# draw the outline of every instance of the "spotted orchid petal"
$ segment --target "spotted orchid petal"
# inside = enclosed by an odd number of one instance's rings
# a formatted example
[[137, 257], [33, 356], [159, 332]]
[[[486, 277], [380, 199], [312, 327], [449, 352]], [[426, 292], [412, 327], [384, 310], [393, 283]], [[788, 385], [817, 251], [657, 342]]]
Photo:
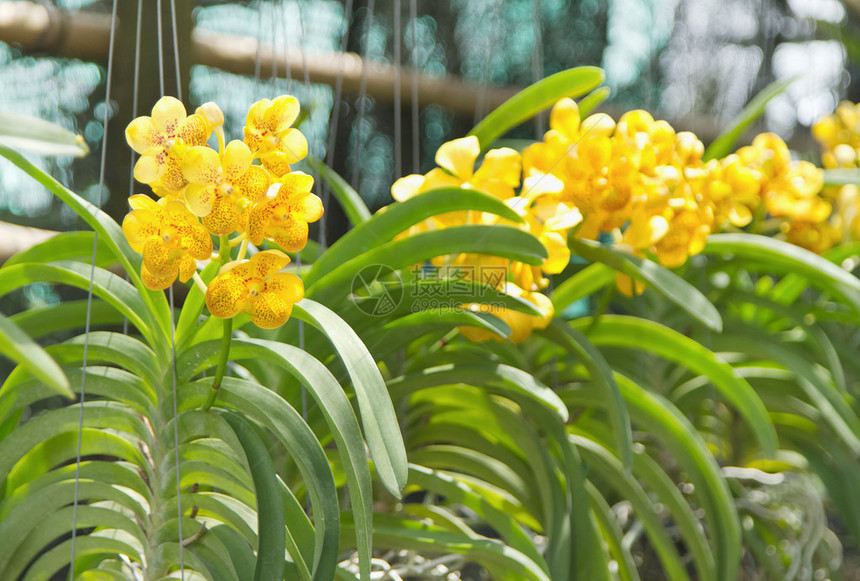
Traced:
[[215, 150], [204, 146], [194, 146], [187, 150], [182, 160], [181, 165], [182, 174], [189, 182], [202, 185], [209, 184], [217, 185], [221, 183], [223, 179], [223, 174], [221, 160], [218, 154]]
[[180, 126], [187, 116], [186, 110], [182, 102], [175, 98], [170, 96], [164, 96], [156, 102], [152, 110], [152, 122], [156, 129], [170, 137], [177, 136]]
[[294, 97], [290, 95], [282, 95], [273, 100], [264, 115], [264, 123], [271, 132], [278, 134], [290, 128], [297, 118], [300, 111], [300, 106], [298, 100]]
[[238, 140], [234, 140], [226, 145], [223, 157], [219, 163], [223, 169], [223, 177], [225, 181], [232, 183], [241, 176], [251, 167], [252, 159], [252, 155], [250, 150], [244, 142]]
[[125, 134], [128, 145], [136, 152], [140, 154], [145, 154], [154, 149], [162, 146], [164, 140], [162, 136], [155, 127], [151, 118], [147, 116], [143, 116], [135, 119], [126, 127]]

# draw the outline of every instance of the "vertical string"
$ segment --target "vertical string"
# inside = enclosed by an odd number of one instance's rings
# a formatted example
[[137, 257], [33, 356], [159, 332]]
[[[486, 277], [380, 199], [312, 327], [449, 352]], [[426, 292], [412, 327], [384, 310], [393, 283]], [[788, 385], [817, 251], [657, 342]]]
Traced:
[[489, 75], [489, 68], [493, 46], [498, 36], [497, 29], [501, 4], [500, 0], [496, 0], [494, 4], [490, 24], [490, 33], [486, 39], [484, 64], [481, 76], [481, 81], [476, 100], [475, 112], [473, 121], [475, 126], [485, 116], [487, 104], [487, 86]]
[[402, 177], [402, 139], [401, 116], [401, 6], [401, 0], [394, 0], [394, 45], [393, 49], [394, 71], [394, 150], [395, 179]]
[[257, 43], [255, 57], [254, 76], [255, 80], [254, 87], [254, 93], [256, 97], [260, 97], [261, 62], [262, 32], [263, 21], [261, 5], [261, 1], [257, 0], [256, 4], [258, 20]]
[[[133, 80], [132, 109], [131, 115], [132, 119], [136, 118], [138, 114], [140, 58], [141, 26], [143, 0], [138, 0], [136, 28], [135, 35], [135, 50]], [[130, 148], [129, 185], [128, 194], [130, 198], [134, 193], [134, 169], [136, 158], [136, 152]], [[128, 318], [123, 316], [123, 335], [127, 335], [129, 326]], [[125, 278], [127, 282], [129, 279], [129, 275], [126, 271]]]
[[[298, 9], [301, 39], [299, 43], [301, 54], [305, 92], [306, 98], [310, 98], [311, 93], [310, 89], [309, 72], [305, 47], [306, 35], [304, 24], [303, 10], [301, 1], [300, 0], [297, 7]], [[301, 410], [304, 421], [307, 422], [308, 416], [307, 387], [302, 382], [301, 387]], [[300, 319], [298, 323], [299, 343], [299, 348], [304, 351], [304, 323]], [[301, 270], [301, 252], [296, 252], [296, 259], [297, 269]], [[319, 183], [319, 177], [318, 172], [314, 171], [314, 178], [316, 183]], [[309, 511], [310, 498], [308, 495], [307, 500], [307, 507]]]
[[[360, 153], [363, 149], [364, 137], [364, 121], [366, 113], [367, 71], [367, 60], [368, 42], [365, 42], [361, 52], [361, 56], [363, 65], [360, 78], [359, 93], [357, 104], [358, 113], [356, 121], [357, 132], [356, 139], [356, 154], [350, 183], [356, 190], [360, 189], [359, 179], [360, 175], [361, 165]], [[375, 0], [369, 0], [367, 6], [367, 13], [365, 29], [365, 39], [369, 36], [373, 23], [373, 16], [375, 4]]]
[[418, 77], [419, 65], [417, 41], [417, 26], [418, 22], [417, 13], [417, 0], [410, 0], [410, 11], [412, 46], [411, 63], [412, 67], [411, 88], [411, 94], [412, 102], [411, 106], [412, 120], [412, 159], [413, 173], [417, 174], [421, 174], [420, 163], [420, 143]]
[[[326, 151], [325, 163], [330, 167], [333, 165], [340, 110], [342, 92], [343, 60], [341, 60], [341, 64], [338, 68], [329, 126], [329, 136]], [[327, 184], [322, 182], [322, 203], [324, 211], [319, 222], [319, 241], [320, 249], [324, 250], [327, 244], [326, 233], [327, 210], [329, 206], [329, 198], [330, 192]], [[341, 57], [347, 52], [353, 0], [346, 0], [344, 11], [344, 27], [341, 45]]]
[[291, 65], [289, 57], [289, 46], [287, 32], [287, 21], [288, 23], [287, 13], [286, 0], [281, 0], [280, 4], [281, 8], [280, 15], [280, 24], [282, 31], [282, 38], [284, 58], [285, 68], [285, 75], [287, 82], [287, 91], [292, 92], [292, 84]]
[[[69, 577], [70, 581], [74, 579], [77, 530], [77, 518], [79, 499], [80, 472], [82, 452], [82, 434], [84, 418], [85, 389], [92, 308], [93, 288], [98, 242], [98, 232], [94, 237], [90, 270], [90, 276], [88, 288], [83, 352], [79, 404], [78, 430], [76, 452], [74, 490], [70, 550], [70, 560]], [[118, 0], [114, 0], [112, 8], [108, 59], [106, 75], [106, 91], [104, 105], [103, 132], [101, 148], [99, 179], [99, 197], [104, 188], [104, 179], [105, 173], [112, 76]]]
[[159, 83], [161, 97], [165, 95], [165, 90], [164, 81], [165, 77], [164, 70], [163, 45], [162, 14], [162, 0], [156, 0], [157, 24], [158, 59], [159, 69]]
[[[539, 81], [543, 78], [543, 58], [542, 35], [542, 13], [540, 0], [534, 0], [534, 5], [533, 20], [535, 45], [532, 57], [532, 82], [535, 83]], [[536, 139], [542, 139], [544, 132], [544, 118], [543, 113], [538, 113], [535, 117], [535, 123]]]
[[[182, 518], [183, 514], [181, 501], [180, 472], [180, 460], [178, 426], [178, 403], [176, 367], [175, 330], [175, 315], [174, 292], [172, 284], [168, 290], [171, 324], [171, 362], [173, 409], [173, 417], [175, 473], [179, 550], [180, 572], [181, 579], [185, 580], [184, 573], [184, 539], [182, 529]], [[175, 0], [170, 0], [172, 33], [174, 58], [176, 90], [176, 96], [181, 102], [183, 97], [179, 53], [179, 48]], [[159, 19], [159, 31], [162, 25]]]

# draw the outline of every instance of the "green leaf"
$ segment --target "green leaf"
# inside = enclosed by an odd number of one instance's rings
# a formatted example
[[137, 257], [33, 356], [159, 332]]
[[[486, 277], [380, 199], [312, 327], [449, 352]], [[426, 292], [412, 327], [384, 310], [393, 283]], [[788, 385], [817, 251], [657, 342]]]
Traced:
[[616, 447], [615, 451], [621, 460], [625, 469], [629, 471], [632, 466], [632, 431], [626, 405], [618, 387], [613, 378], [612, 370], [604, 357], [582, 333], [555, 319], [541, 334], [560, 345], [565, 350], [573, 352], [589, 371], [592, 379], [606, 398], [607, 403], [606, 407], [614, 435]]
[[432, 216], [447, 212], [469, 210], [488, 212], [517, 223], [522, 223], [522, 218], [495, 196], [478, 191], [458, 188], [441, 188], [422, 193], [404, 202], [393, 203], [347, 233], [331, 246], [315, 263], [311, 271], [302, 277], [306, 288], [311, 287], [315, 282], [340, 265], [377, 247], [390, 241], [397, 235], [407, 230], [412, 226]]
[[[349, 401], [338, 382], [324, 365], [307, 353], [299, 348], [277, 342], [257, 339], [233, 339], [230, 355], [232, 360], [253, 359], [266, 361], [285, 369], [307, 388], [309, 394], [313, 397], [328, 423], [344, 465], [352, 507], [358, 523], [358, 549], [363, 578], [369, 578], [372, 530], [371, 513], [371, 478], [360, 427]], [[199, 344], [188, 350], [177, 363], [177, 370], [184, 381], [199, 371], [215, 364], [219, 356], [216, 346], [219, 342], [213, 341]]]
[[568, 411], [555, 392], [528, 373], [518, 368], [498, 363], [487, 363], [477, 365], [449, 364], [421, 370], [389, 381], [388, 387], [393, 399], [399, 399], [419, 390], [447, 385], [464, 384], [477, 386], [482, 390], [500, 394], [515, 400], [526, 398], [533, 400], [548, 409], [563, 422], [568, 421]]
[[765, 265], [768, 272], [784, 272], [793, 273], [805, 277], [811, 285], [835, 294], [843, 299], [852, 306], [854, 310], [860, 312], [860, 281], [853, 275], [823, 257], [795, 245], [765, 236], [746, 234], [716, 234], [709, 237], [703, 253], [741, 258]]
[[232, 427], [246, 454], [254, 485], [257, 502], [258, 528], [258, 538], [257, 561], [254, 573], [254, 581], [263, 581], [283, 578], [285, 565], [284, 556], [286, 548], [284, 511], [279, 482], [269, 453], [262, 441], [247, 421], [237, 414], [225, 412], [224, 417], [228, 424]]
[[730, 153], [736, 142], [746, 129], [750, 125], [763, 114], [766, 106], [772, 99], [781, 93], [799, 77], [795, 76], [785, 79], [780, 79], [771, 83], [755, 96], [742, 110], [732, 122], [710, 145], [706, 150], [703, 157], [705, 161], [712, 159], [724, 157]]
[[[92, 260], [94, 233], [85, 231], [78, 232], [61, 232], [42, 242], [20, 252], [9, 258], [2, 266], [6, 267], [23, 262], [52, 262], [62, 260], [78, 260], [89, 264]], [[117, 260], [113, 252], [102, 243], [97, 246], [96, 266], [105, 267], [115, 264]]]
[[[84, 329], [86, 323], [87, 301], [85, 300], [65, 301], [60, 303], [38, 306], [12, 315], [9, 319], [34, 339], [60, 331]], [[90, 322], [91, 328], [96, 328], [100, 325], [122, 325], [125, 319], [120, 312], [104, 301], [94, 299], [90, 308]]]
[[[257, 421], [271, 430], [294, 459], [304, 479], [311, 504], [311, 511], [315, 522], [312, 554], [303, 553], [305, 563], [313, 563], [314, 581], [330, 579], [336, 567], [338, 555], [338, 538], [340, 517], [337, 492], [329, 463], [318, 441], [299, 413], [278, 395], [267, 389], [260, 389], [259, 383], [228, 377], [224, 377], [216, 405], [238, 410], [248, 418]], [[201, 405], [207, 397], [211, 381], [204, 380], [180, 386], [180, 397], [184, 404], [195, 407]], [[308, 540], [303, 537], [308, 525], [290, 520], [286, 523], [300, 548], [307, 545]]]
[[573, 303], [615, 282], [616, 278], [616, 271], [608, 265], [598, 262], [586, 267], [575, 274], [553, 289], [551, 297], [556, 313], [560, 313]]
[[509, 99], [484, 118], [469, 134], [478, 137], [482, 150], [486, 150], [490, 144], [512, 128], [555, 104], [559, 100], [566, 97], [578, 97], [596, 88], [604, 79], [604, 72], [596, 67], [584, 66], [565, 70], [545, 78], [527, 87]]
[[689, 581], [684, 565], [672, 539], [660, 521], [654, 509], [653, 501], [635, 478], [629, 476], [628, 468], [624, 467], [611, 452], [590, 438], [573, 435], [569, 437], [572, 444], [578, 447], [583, 459], [593, 470], [602, 475], [607, 483], [618, 491], [621, 497], [630, 503], [646, 533], [650, 544], [654, 549], [660, 559], [666, 579], [678, 581]]
[[[714, 353], [695, 341], [673, 330], [658, 323], [634, 317], [610, 315], [603, 315], [589, 332], [588, 337], [596, 346], [612, 346], [646, 350], [698, 373], [707, 376], [744, 418], [751, 428], [764, 454], [771, 457], [776, 453], [778, 441], [775, 429], [761, 400], [746, 380], [738, 376], [730, 365], [718, 359]], [[574, 328], [585, 329], [592, 325], [592, 319], [588, 317], [570, 322]]]
[[90, 265], [74, 261], [63, 261], [51, 264], [35, 263], [23, 263], [0, 269], [0, 296], [27, 284], [35, 282], [46, 282], [68, 284], [86, 290], [92, 285], [94, 296], [99, 298], [110, 304], [128, 319], [130, 323], [136, 327], [154, 349], [167, 357], [169, 352], [169, 346], [157, 332], [159, 324], [137, 290], [127, 282], [109, 271], [97, 267], [93, 270]]
[[376, 333], [372, 334], [368, 342], [376, 347], [374, 351], [381, 358], [423, 336], [431, 333], [442, 334], [448, 333], [454, 328], [462, 326], [471, 326], [491, 332], [502, 340], [507, 339], [511, 332], [510, 327], [497, 317], [487, 313], [475, 312], [463, 309], [436, 309], [417, 312], [398, 318], [391, 322], [386, 324]]
[[611, 89], [608, 87], [599, 87], [583, 98], [578, 103], [579, 112], [582, 119], [586, 118], [592, 111], [603, 103], [611, 94]]
[[[453, 533], [445, 531], [440, 527], [409, 519], [402, 519], [386, 515], [375, 515], [382, 523], [374, 528], [379, 547], [402, 548], [419, 552], [448, 553], [462, 554], [471, 560], [488, 567], [507, 572], [507, 576], [503, 578], [493, 576], [500, 581], [515, 580], [550, 581], [550, 578], [539, 565], [522, 553], [498, 541], [482, 537], [472, 538], [461, 533]], [[352, 526], [344, 526], [344, 536], [348, 539], [352, 534]]]
[[398, 269], [421, 263], [434, 257], [465, 252], [494, 255], [533, 265], [540, 265], [546, 257], [546, 250], [542, 243], [531, 234], [514, 227], [503, 225], [466, 225], [424, 232], [383, 244], [353, 259], [329, 272], [306, 289], [306, 296], [323, 303], [348, 294], [355, 277], [363, 268], [383, 265], [391, 269]]
[[348, 182], [323, 162], [309, 156], [304, 162], [312, 167], [331, 189], [331, 191], [340, 204], [352, 225], [356, 226], [370, 219], [371, 214], [361, 196], [352, 188]]
[[33, 152], [42, 155], [83, 157], [89, 153], [89, 149], [82, 137], [71, 132], [60, 126], [33, 116], [5, 111], [0, 111], [0, 145], [16, 150]]
[[70, 399], [74, 398], [68, 379], [59, 366], [46, 352], [16, 325], [0, 313], [0, 353], [19, 363], [33, 375], [41, 380], [55, 392]]
[[459, 481], [451, 475], [411, 463], [409, 467], [410, 483], [421, 487], [444, 497], [446, 502], [462, 504], [473, 511], [488, 524], [511, 546], [520, 551], [542, 567], [546, 571], [545, 563], [530, 538], [512, 517], [504, 511], [493, 506], [464, 482]]
[[294, 306], [294, 315], [314, 326], [326, 335], [342, 360], [352, 382], [362, 421], [366, 441], [377, 472], [383, 484], [390, 493], [399, 498], [407, 479], [407, 459], [399, 426], [389, 394], [374, 359], [355, 332], [335, 313], [322, 305], [305, 298]]
[[[663, 444], [687, 474], [694, 486], [696, 500], [703, 509], [716, 565], [715, 578], [721, 581], [728, 581], [736, 579], [740, 560], [741, 528], [738, 515], [727, 484], [720, 472], [720, 468], [701, 435], [672, 403], [657, 395], [649, 392], [626, 377], [616, 374], [615, 379], [623, 394], [634, 423]], [[565, 389], [560, 395], [568, 406], [604, 406], [603, 398], [594, 390], [579, 389]]]
[[585, 259], [603, 263], [637, 280], [647, 283], [696, 319], [718, 333], [722, 328], [722, 320], [718, 311], [699, 290], [667, 269], [652, 261], [621, 252], [611, 247], [592, 241], [570, 238], [568, 242], [572, 252]]
[[148, 309], [158, 321], [165, 343], [170, 335], [169, 329], [170, 315], [168, 305], [163, 292], [152, 291], [144, 286], [139, 274], [142, 261], [142, 257], [133, 251], [125, 238], [121, 228], [109, 215], [65, 187], [52, 177], [35, 166], [17, 152], [0, 145], [0, 153], [50, 191], [79, 215], [99, 236], [104, 244], [112, 250], [128, 274], [130, 280], [138, 290]]
[[860, 185], [860, 170], [856, 169], [823, 169], [824, 186]]

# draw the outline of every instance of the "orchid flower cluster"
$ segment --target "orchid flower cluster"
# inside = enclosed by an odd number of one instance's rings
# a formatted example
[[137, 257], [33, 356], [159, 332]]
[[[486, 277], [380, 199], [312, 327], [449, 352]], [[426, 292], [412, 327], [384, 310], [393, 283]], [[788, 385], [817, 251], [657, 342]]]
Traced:
[[[825, 169], [860, 169], [860, 105], [845, 101], [839, 104], [835, 112], [817, 122], [812, 129], [813, 135], [823, 146], [822, 163]], [[860, 240], [860, 188], [854, 184], [848, 184], [840, 187], [826, 187], [822, 193], [837, 209], [830, 217], [828, 222], [835, 242], [846, 242]]]
[[[392, 197], [399, 202], [432, 189], [449, 186], [477, 189], [500, 198], [525, 220], [520, 226], [536, 236], [545, 246], [548, 254], [540, 268], [491, 256], [464, 254], [433, 259], [434, 265], [507, 265], [507, 278], [497, 289], [533, 303], [543, 314], [535, 317], [508, 309], [492, 311], [510, 326], [512, 342], [523, 342], [533, 330], [546, 327], [553, 316], [552, 302], [541, 292], [549, 285], [546, 275], [560, 273], [570, 260], [569, 237], [591, 240], [612, 240], [617, 247], [670, 268], [684, 264], [690, 256], [701, 252], [711, 232], [746, 228], [753, 232], [779, 235], [794, 243], [820, 253], [835, 242], [828, 220], [833, 204], [822, 196], [823, 172], [809, 162], [792, 160], [786, 145], [775, 133], [757, 135], [753, 143], [722, 159], [703, 160], [704, 144], [691, 132], [676, 132], [669, 124], [641, 110], [629, 111], [617, 121], [601, 113], [582, 119], [576, 102], [563, 98], [551, 109], [550, 128], [542, 141], [525, 148], [521, 154], [508, 147], [487, 151], [479, 168], [474, 169], [481, 147], [474, 136], [443, 143], [436, 155], [437, 167], [425, 175], [408, 175], [392, 185]], [[411, 231], [467, 224], [487, 224], [503, 222], [499, 217], [481, 212], [459, 212], [436, 216], [414, 227]], [[627, 296], [643, 292], [642, 285], [619, 273], [616, 286]], [[478, 341], [496, 337], [489, 332], [475, 328], [461, 328], [464, 335]], [[860, 155], [851, 158], [860, 166]]]
[[[121, 227], [131, 247], [142, 255], [141, 278], [148, 289], [165, 290], [177, 280], [185, 282], [193, 279], [205, 293], [205, 302], [213, 316], [224, 319], [248, 312], [253, 323], [262, 328], [275, 328], [287, 322], [294, 304], [304, 297], [302, 281], [293, 273], [279, 272], [291, 261], [285, 252], [299, 252], [307, 242], [308, 224], [319, 219], [324, 211], [320, 199], [311, 192], [313, 177], [290, 168], [307, 155], [308, 145], [302, 133], [292, 126], [300, 111], [296, 98], [285, 94], [273, 100], [263, 99], [253, 104], [247, 115], [243, 139], [225, 143], [223, 112], [213, 103], [205, 103], [189, 116], [181, 101], [166, 95], [154, 105], [151, 115], [135, 118], [125, 130], [129, 146], [141, 156], [134, 166], [134, 179], [151, 187], [158, 200], [141, 193], [129, 197], [130, 210]], [[222, 263], [219, 273], [207, 286], [197, 271], [200, 263], [212, 260]], [[247, 257], [249, 244], [255, 247], [268, 240], [282, 250], [264, 250]], [[217, 150], [208, 145], [213, 133], [217, 141]], [[214, 253], [213, 236], [219, 240], [218, 251]], [[238, 256], [232, 260], [232, 249], [238, 246]]]

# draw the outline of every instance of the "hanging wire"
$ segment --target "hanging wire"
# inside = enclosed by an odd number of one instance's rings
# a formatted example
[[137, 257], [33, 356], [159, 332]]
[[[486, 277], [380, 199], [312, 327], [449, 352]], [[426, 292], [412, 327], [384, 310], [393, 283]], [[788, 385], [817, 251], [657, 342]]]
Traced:
[[287, 83], [287, 91], [291, 93], [293, 81], [292, 83], [291, 65], [289, 57], [289, 46], [287, 32], [287, 13], [286, 0], [281, 0], [280, 4], [281, 8], [280, 15], [280, 24], [282, 31], [282, 38], [285, 68], [285, 75]]
[[261, 5], [261, 1], [257, 0], [256, 5], [258, 20], [258, 25], [257, 44], [255, 54], [254, 76], [255, 80], [254, 87], [254, 93], [258, 98], [260, 95], [261, 65], [262, 31], [263, 19]]
[[402, 176], [402, 162], [401, 91], [401, 0], [394, 0], [394, 45], [393, 49], [394, 55], [394, 149], [395, 180]]
[[[182, 529], [182, 519], [183, 515], [181, 501], [179, 441], [178, 428], [178, 405], [175, 336], [175, 323], [174, 290], [172, 285], [168, 289], [171, 323], [171, 361], [173, 408], [173, 420], [175, 463], [175, 471], [179, 549], [180, 573], [181, 577], [184, 581], [184, 539]], [[176, 0], [170, 0], [172, 32], [176, 88], [176, 97], [182, 102], [182, 90], [176, 10]], [[161, 29], [162, 22], [159, 20], [159, 29]]]
[[[77, 441], [75, 467], [74, 493], [70, 548], [71, 553], [69, 575], [70, 581], [74, 579], [77, 527], [77, 517], [79, 501], [80, 470], [82, 454], [82, 434], [84, 418], [85, 389], [88, 358], [88, 348], [92, 310], [93, 289], [98, 242], [98, 232], [94, 236], [87, 301], [81, 379]], [[115, 37], [117, 23], [117, 12], [118, 0], [114, 0], [112, 8], [107, 69], [106, 74], [106, 91], [104, 105], [103, 130], [99, 177], [99, 196], [104, 189], [107, 143], [110, 103]]]
[[[325, 162], [330, 168], [334, 163], [334, 157], [339, 118], [341, 109], [343, 66], [338, 68], [329, 126], [329, 137], [326, 152]], [[329, 206], [330, 191], [327, 183], [321, 183], [322, 195], [321, 199], [324, 211], [319, 222], [319, 241], [320, 249], [323, 250], [327, 247], [326, 232], [327, 210]], [[350, 28], [353, 0], [346, 0], [344, 11], [344, 30], [342, 35], [341, 50], [342, 56], [347, 52]]]
[[490, 33], [487, 38], [485, 44], [486, 49], [482, 72], [480, 85], [477, 94], [475, 112], [473, 121], [475, 126], [485, 116], [487, 107], [487, 87], [489, 76], [490, 61], [493, 53], [493, 49], [498, 39], [499, 18], [502, 4], [500, 0], [494, 2], [490, 23]]
[[412, 45], [411, 63], [412, 67], [411, 86], [411, 94], [412, 102], [411, 106], [412, 122], [412, 157], [413, 173], [417, 174], [421, 174], [420, 163], [419, 106], [418, 83], [418, 77], [419, 65], [417, 41], [417, 26], [418, 22], [417, 11], [417, 0], [410, 0], [410, 13]]
[[[132, 103], [132, 118], [136, 118], [139, 104], [138, 100], [139, 86], [140, 58], [141, 27], [143, 0], [138, 0], [135, 46], [134, 70]], [[131, 152], [130, 157], [129, 186], [129, 198], [134, 192], [134, 173], [133, 169], [136, 161], [136, 152], [130, 148]]]
[[[305, 31], [302, 3], [300, 0], [297, 7], [298, 8], [300, 31], [301, 36], [299, 45], [301, 53], [305, 92], [306, 98], [309, 99], [311, 94], [310, 85], [309, 72], [305, 47], [306, 36]], [[307, 422], [308, 416], [307, 387], [301, 383], [301, 410], [303, 419]], [[299, 349], [304, 350], [304, 322], [299, 320], [298, 324], [299, 344]], [[296, 252], [296, 259], [297, 271], [301, 271], [301, 252]], [[314, 171], [314, 178], [316, 183], [319, 183], [319, 177], [318, 172]], [[309, 510], [310, 502], [310, 498], [308, 495], [307, 500], [306, 509]]]
[[163, 44], [162, 17], [162, 0], [156, 0], [157, 23], [158, 21], [157, 30], [158, 54], [160, 93], [163, 97], [165, 94], [165, 88], [164, 84], [165, 80], [164, 67]]
[[[131, 117], [133, 119], [137, 117], [139, 102], [139, 94], [140, 52], [142, 12], [143, 0], [138, 0], [136, 28], [135, 35], [135, 50], [133, 80], [132, 107]], [[136, 152], [130, 148], [129, 185], [128, 194], [130, 198], [134, 193], [134, 169], [136, 158]], [[128, 318], [124, 315], [123, 320], [123, 335], [128, 335], [129, 323]], [[125, 280], [129, 282], [129, 273], [125, 272]]]
[[[542, 35], [542, 12], [540, 0], [534, 0], [533, 24], [534, 26], [534, 39], [535, 43], [532, 58], [532, 82], [535, 83], [539, 81], [543, 78], [543, 58]], [[537, 113], [534, 118], [535, 124], [536, 139], [542, 139], [545, 127], [544, 122], [544, 113]]]
[[[359, 181], [361, 166], [361, 162], [360, 153], [363, 149], [364, 139], [364, 121], [366, 114], [367, 70], [368, 66], [362, 66], [357, 104], [358, 113], [355, 125], [357, 129], [356, 142], [356, 154], [350, 183], [358, 191], [360, 186]], [[365, 28], [365, 38], [368, 38], [373, 25], [373, 16], [375, 4], [375, 0], [369, 0], [367, 6], [367, 14]], [[369, 42], [365, 42], [361, 52], [362, 63], [366, 63]]]

